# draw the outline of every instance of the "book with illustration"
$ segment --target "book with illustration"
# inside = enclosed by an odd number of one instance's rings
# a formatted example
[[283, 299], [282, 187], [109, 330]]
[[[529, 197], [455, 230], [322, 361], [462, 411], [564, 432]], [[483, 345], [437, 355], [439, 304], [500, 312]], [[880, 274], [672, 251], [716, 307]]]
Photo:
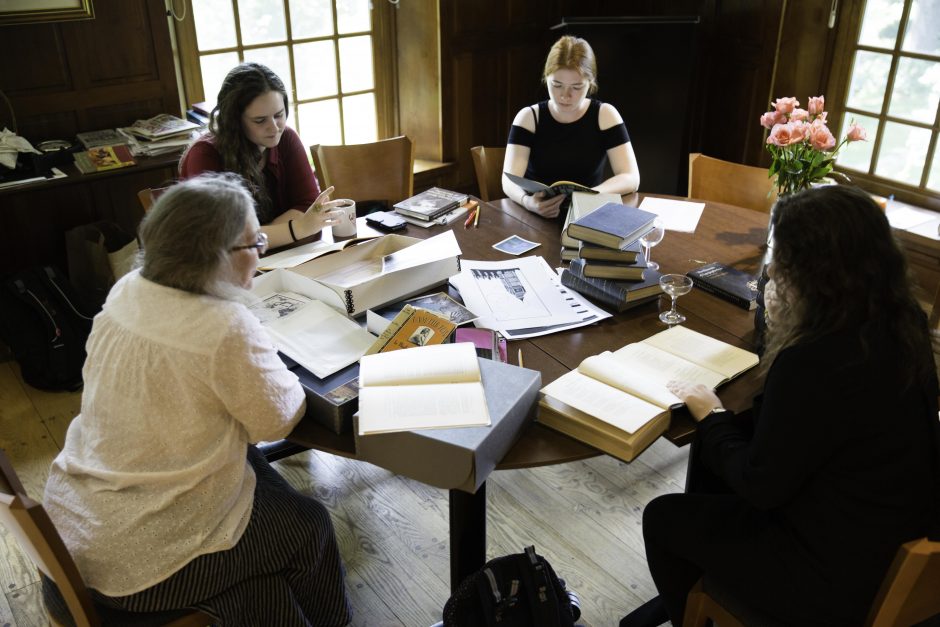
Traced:
[[104, 171], [132, 166], [136, 163], [126, 145], [107, 145], [92, 148], [82, 152], [75, 153], [74, 160], [77, 168], [84, 174]]
[[366, 351], [367, 355], [404, 349], [445, 343], [450, 337], [457, 325], [446, 317], [431, 311], [411, 306], [406, 304], [401, 311], [388, 325], [379, 337]]
[[394, 206], [395, 211], [405, 216], [424, 221], [432, 220], [457, 208], [468, 200], [468, 195], [436, 187], [433, 187], [416, 195], [398, 202]]

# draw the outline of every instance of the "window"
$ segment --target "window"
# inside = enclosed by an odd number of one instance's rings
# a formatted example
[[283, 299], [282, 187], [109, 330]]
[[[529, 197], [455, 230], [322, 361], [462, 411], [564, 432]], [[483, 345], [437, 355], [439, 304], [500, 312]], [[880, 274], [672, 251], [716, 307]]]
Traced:
[[366, 0], [189, 0], [190, 17], [176, 25], [184, 87], [188, 102], [213, 101], [227, 72], [240, 61], [255, 61], [269, 66], [284, 82], [291, 100], [289, 124], [297, 130], [305, 144], [338, 144], [371, 142], [392, 132], [392, 112], [380, 103], [392, 101], [394, 68], [388, 66], [394, 58], [379, 48], [392, 49], [389, 3]]
[[868, 142], [859, 142], [842, 151], [838, 159], [838, 166], [873, 190], [885, 194], [897, 194], [900, 199], [936, 206], [940, 188], [940, 152], [937, 148], [940, 86], [940, 4], [936, 0], [854, 0], [845, 4], [851, 26], [842, 37], [851, 41], [842, 47], [844, 64], [834, 70], [835, 89], [844, 105], [840, 137], [844, 136], [853, 120], [865, 128], [868, 134]]

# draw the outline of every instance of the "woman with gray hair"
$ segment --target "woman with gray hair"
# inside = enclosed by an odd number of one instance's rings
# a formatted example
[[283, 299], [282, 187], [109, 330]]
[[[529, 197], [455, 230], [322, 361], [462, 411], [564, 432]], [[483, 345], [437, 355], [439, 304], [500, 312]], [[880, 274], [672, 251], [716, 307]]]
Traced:
[[[259, 227], [252, 198], [236, 175], [203, 175], [171, 187], [158, 200], [139, 228], [143, 249], [141, 266], [114, 285], [88, 339], [81, 412], [69, 427], [63, 450], [53, 462], [43, 502], [98, 604], [132, 611], [158, 611], [195, 607], [217, 618], [221, 625], [345, 625], [350, 619], [343, 569], [329, 515], [320, 503], [293, 490], [250, 443], [286, 437], [305, 411], [305, 396], [296, 376], [286, 369], [261, 324], [239, 300], [249, 286], [267, 242]], [[47, 598], [54, 598], [54, 588], [44, 581]]]

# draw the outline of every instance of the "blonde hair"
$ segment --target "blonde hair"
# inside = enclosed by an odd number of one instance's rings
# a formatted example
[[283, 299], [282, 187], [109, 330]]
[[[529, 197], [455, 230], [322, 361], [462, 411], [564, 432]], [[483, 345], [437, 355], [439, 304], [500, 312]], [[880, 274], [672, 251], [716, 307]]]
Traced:
[[597, 92], [597, 66], [594, 52], [586, 40], [574, 36], [566, 35], [557, 40], [548, 53], [543, 71], [542, 82], [547, 83], [547, 77], [560, 69], [569, 69], [579, 72], [583, 78], [588, 81], [588, 95]]

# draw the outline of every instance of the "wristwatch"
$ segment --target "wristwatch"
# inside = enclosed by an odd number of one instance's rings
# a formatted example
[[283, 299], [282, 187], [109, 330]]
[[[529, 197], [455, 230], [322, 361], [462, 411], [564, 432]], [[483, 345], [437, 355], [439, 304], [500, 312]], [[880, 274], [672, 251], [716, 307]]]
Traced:
[[723, 413], [729, 411], [726, 408], [719, 406], [713, 408], [705, 415], [706, 417], [717, 413]]

